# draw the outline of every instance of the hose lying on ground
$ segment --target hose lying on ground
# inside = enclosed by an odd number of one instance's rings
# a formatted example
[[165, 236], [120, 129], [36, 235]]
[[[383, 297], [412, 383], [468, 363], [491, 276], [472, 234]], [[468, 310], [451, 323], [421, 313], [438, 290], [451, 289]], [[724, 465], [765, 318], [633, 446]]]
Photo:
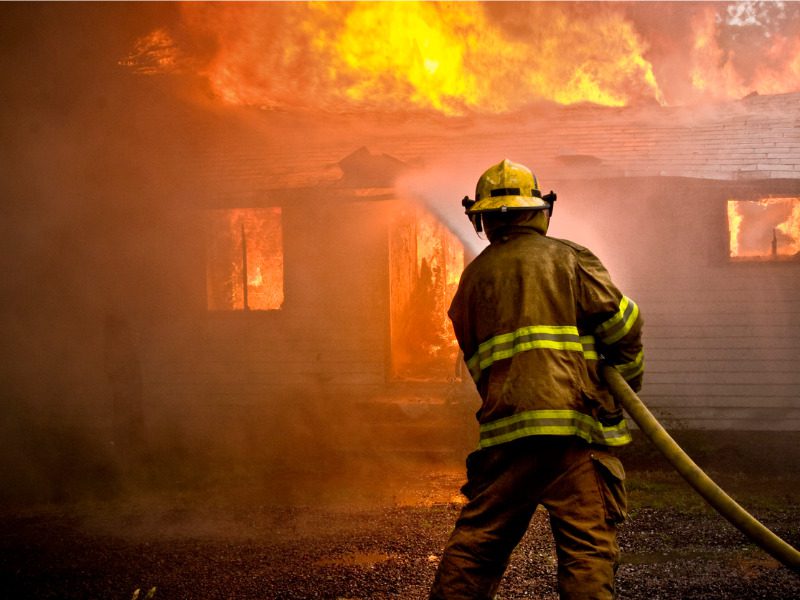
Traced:
[[776, 559], [796, 573], [800, 573], [800, 552], [784, 541], [752, 516], [727, 494], [688, 456], [659, 423], [615, 368], [603, 364], [602, 374], [614, 396], [642, 431], [680, 474], [712, 507], [741, 531], [752, 541]]

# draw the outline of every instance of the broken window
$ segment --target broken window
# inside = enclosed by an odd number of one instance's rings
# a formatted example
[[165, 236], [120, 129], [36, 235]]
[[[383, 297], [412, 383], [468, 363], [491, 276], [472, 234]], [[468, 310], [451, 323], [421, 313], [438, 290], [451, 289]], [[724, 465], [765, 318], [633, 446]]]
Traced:
[[447, 313], [450, 302], [456, 290], [464, 262], [462, 245], [452, 233], [429, 213], [421, 208], [408, 207], [399, 213], [392, 229], [390, 244], [390, 278], [391, 374], [394, 379], [425, 381], [447, 381], [459, 378], [461, 362], [459, 351]]
[[207, 306], [209, 310], [232, 311], [263, 311], [280, 309], [284, 300], [283, 246], [281, 212], [281, 207], [251, 209], [209, 210], [207, 250]]
[[729, 255], [732, 259], [743, 260], [784, 260], [800, 258], [800, 197], [782, 197], [756, 200], [728, 200], [727, 209], [729, 236]]

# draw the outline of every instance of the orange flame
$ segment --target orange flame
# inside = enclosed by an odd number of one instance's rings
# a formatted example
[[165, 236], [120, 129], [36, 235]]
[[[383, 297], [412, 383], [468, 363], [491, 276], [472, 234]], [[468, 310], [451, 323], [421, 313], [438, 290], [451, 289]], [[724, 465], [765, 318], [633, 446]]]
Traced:
[[[772, 94], [800, 90], [800, 8], [778, 3], [750, 16], [745, 6], [732, 10], [727, 4], [593, 3], [538, 3], [339, 2], [293, 3], [190, 3], [182, 7], [181, 44], [163, 28], [143, 37], [122, 64], [143, 73], [197, 71], [204, 76], [217, 96], [227, 103], [268, 108], [306, 108], [345, 112], [357, 110], [433, 110], [448, 115], [513, 112], [541, 100], [569, 104], [587, 102], [617, 107], [641, 101], [675, 104], [739, 98], [753, 91]], [[657, 11], [669, 11], [681, 27], [664, 36]], [[189, 57], [182, 48], [193, 48], [201, 55]]]
[[[531, 21], [531, 37], [513, 36], [491, 21], [483, 5], [476, 3], [388, 2], [224, 5], [190, 4], [184, 7], [185, 28], [213, 41], [218, 52], [202, 71], [219, 97], [229, 103], [272, 108], [288, 106], [335, 109], [431, 109], [450, 115], [473, 111], [498, 113], [515, 110], [534, 101], [548, 100], [566, 104], [589, 102], [620, 106], [642, 97], [662, 99], [650, 64], [643, 56], [646, 47], [622, 13], [607, 10], [590, 18], [577, 14], [561, 14], [546, 6], [538, 6], [527, 16]], [[152, 34], [138, 43], [137, 49], [122, 63], [145, 72], [168, 44], [162, 35]]]
[[392, 375], [404, 379], [444, 380], [455, 377], [455, 370], [458, 363], [458, 348], [447, 314], [448, 305], [456, 290], [464, 264], [462, 244], [432, 215], [421, 209], [411, 209], [400, 212], [392, 228], [390, 248], [391, 278], [390, 282]]
[[788, 197], [786, 198], [768, 198], [757, 201], [746, 201], [728, 200], [727, 207], [729, 230], [729, 255], [733, 258], [760, 259], [800, 258], [800, 198]]
[[752, 57], [740, 57], [741, 49], [732, 48], [724, 49], [720, 43], [718, 17], [712, 7], [708, 7], [694, 19], [695, 36], [692, 55], [691, 80], [696, 94], [704, 99], [717, 100], [742, 97], [754, 91], [763, 94], [774, 94], [797, 90], [800, 80], [800, 38], [776, 34], [757, 59], [759, 63], [749, 76], [736, 66]]
[[734, 257], [740, 256], [739, 241], [743, 218], [739, 211], [737, 201], [728, 201], [727, 206], [727, 212], [729, 235], [729, 256]]
[[281, 307], [284, 299], [283, 284], [283, 261], [281, 211], [279, 207], [261, 209], [242, 209], [214, 211], [210, 220], [207, 273], [208, 309], [213, 310], [275, 310]]
[[129, 67], [138, 73], [148, 75], [176, 71], [182, 59], [181, 54], [176, 43], [168, 32], [164, 28], [160, 28], [137, 40], [131, 53], [125, 58], [119, 61], [121, 65]]

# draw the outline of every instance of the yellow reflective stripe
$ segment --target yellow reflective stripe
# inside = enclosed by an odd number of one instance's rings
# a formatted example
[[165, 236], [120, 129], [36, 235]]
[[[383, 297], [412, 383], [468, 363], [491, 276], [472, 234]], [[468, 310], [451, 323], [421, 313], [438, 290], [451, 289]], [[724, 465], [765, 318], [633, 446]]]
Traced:
[[614, 343], [626, 335], [630, 330], [638, 318], [639, 312], [638, 306], [634, 301], [627, 297], [623, 296], [617, 313], [598, 327], [595, 332], [603, 343], [608, 344]]
[[622, 420], [618, 425], [606, 426], [590, 416], [574, 410], [533, 410], [520, 413], [481, 425], [480, 430], [480, 448], [496, 445], [532, 435], [575, 435], [591, 443], [597, 443], [612, 446], [620, 446], [632, 441], [626, 422]]
[[592, 417], [571, 409], [540, 409], [518, 413], [489, 422], [481, 425], [480, 428], [481, 433], [496, 430], [507, 426], [514, 423], [522, 421], [532, 416], [541, 419], [572, 419], [572, 418], [592, 420]]
[[615, 365], [615, 367], [626, 380], [631, 380], [643, 373], [644, 367], [644, 360], [643, 351], [640, 351], [632, 362], [619, 365]]
[[548, 349], [584, 352], [584, 346], [576, 326], [569, 326], [533, 325], [520, 328], [513, 332], [497, 335], [480, 344], [476, 353], [466, 361], [473, 378], [477, 381], [482, 370], [488, 367], [496, 361], [512, 357], [518, 353], [533, 349]]
[[496, 345], [510, 342], [518, 338], [530, 335], [542, 334], [557, 335], [569, 335], [577, 337], [578, 333], [577, 327], [573, 326], [534, 325], [522, 327], [513, 332], [495, 336], [484, 342], [479, 345], [479, 352]]
[[581, 336], [580, 340], [584, 357], [587, 360], [599, 360], [599, 356], [595, 348], [595, 344], [596, 342], [594, 336], [590, 335], [585, 336]]

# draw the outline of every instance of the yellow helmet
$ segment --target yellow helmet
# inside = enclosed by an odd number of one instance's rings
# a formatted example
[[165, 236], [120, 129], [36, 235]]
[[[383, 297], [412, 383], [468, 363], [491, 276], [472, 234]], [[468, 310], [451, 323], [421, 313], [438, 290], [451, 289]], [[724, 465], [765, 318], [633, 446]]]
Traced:
[[520, 164], [505, 159], [484, 172], [477, 184], [475, 202], [467, 210], [467, 214], [471, 214], [490, 211], [502, 211], [518, 209], [536, 210], [550, 208], [550, 203], [544, 200], [539, 189], [537, 178], [529, 169]]
[[549, 210], [551, 215], [557, 195], [553, 192], [543, 196], [540, 191], [537, 178], [526, 166], [505, 159], [485, 171], [478, 181], [475, 200], [464, 197], [461, 203], [477, 232], [482, 232], [481, 212], [506, 212], [510, 210]]

